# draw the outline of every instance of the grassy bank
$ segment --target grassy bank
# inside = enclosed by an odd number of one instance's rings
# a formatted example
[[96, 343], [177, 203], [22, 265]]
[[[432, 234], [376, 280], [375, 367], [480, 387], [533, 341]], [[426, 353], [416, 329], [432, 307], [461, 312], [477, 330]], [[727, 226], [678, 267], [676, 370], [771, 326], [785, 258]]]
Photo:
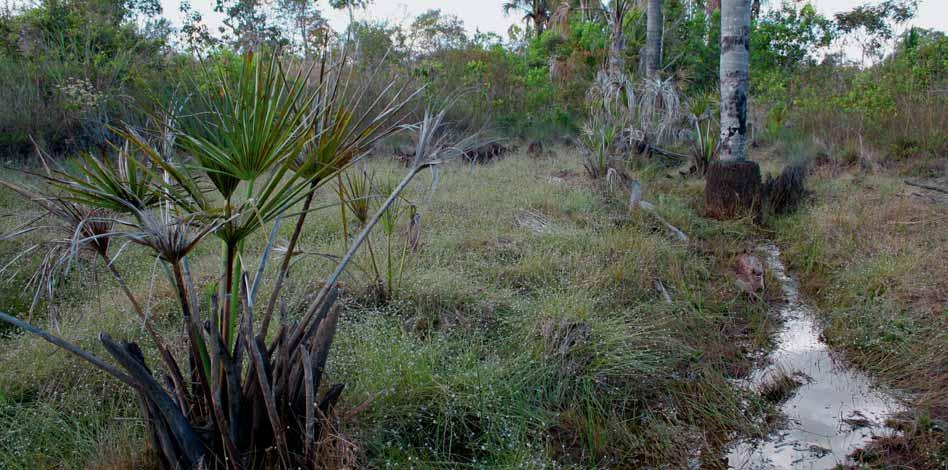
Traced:
[[[614, 194], [585, 178], [577, 156], [565, 149], [539, 160], [519, 153], [487, 166], [450, 165], [442, 170], [429, 203], [429, 183], [419, 180], [408, 197], [419, 206], [422, 224], [422, 247], [407, 260], [401, 288], [385, 303], [373, 295], [367, 252], [345, 280], [347, 306], [329, 364], [331, 380], [347, 383], [338, 431], [352, 444], [331, 449], [339, 462], [359, 465], [436, 467], [481, 466], [574, 467], [683, 465], [699, 451], [710, 460], [731, 433], [759, 433], [755, 419], [766, 407], [754, 397], [742, 397], [726, 379], [744, 374], [750, 365], [747, 352], [766, 344], [772, 324], [766, 302], [751, 301], [732, 284], [730, 264], [743, 248], [753, 247], [756, 229], [747, 221], [719, 223], [699, 217], [701, 181], [648, 180], [645, 195], [667, 219], [693, 237], [689, 243], [674, 241], [663, 227], [647, 216], [628, 216], [622, 194]], [[17, 334], [1, 341], [0, 363], [0, 468], [146, 466], [144, 428], [131, 393], [34, 338]], [[143, 335], [114, 284], [103, 276], [73, 293], [59, 305], [61, 334], [101, 354], [94, 335], [103, 330], [122, 338], [139, 339]], [[323, 255], [341, 253], [345, 243], [335, 196], [326, 191], [319, 200], [328, 206], [304, 232], [302, 257], [293, 280], [293, 298], [305, 297], [334, 264]], [[172, 291], [155, 263], [131, 249], [118, 261], [133, 287], [152, 294], [152, 312], [170, 337], [179, 337], [177, 313], [169, 310]], [[369, 162], [379, 181], [394, 179], [403, 170], [384, 159]], [[212, 276], [217, 271], [198, 254], [192, 262], [197, 275]], [[376, 257], [384, 258], [385, 238], [379, 234], [373, 242]], [[8, 293], [3, 307], [22, 305], [21, 294]], [[22, 210], [24, 203], [4, 198], [4, 211]], [[672, 302], [666, 302], [655, 287], [658, 280], [668, 289]], [[38, 312], [32, 319], [45, 325], [46, 315]], [[750, 398], [750, 413], [741, 402]]]
[[[904, 437], [881, 440], [858, 458], [880, 468], [924, 468], [939, 469], [948, 467], [948, 393], [948, 262], [948, 200], [944, 194], [911, 186], [885, 170], [871, 173], [851, 168], [835, 168], [830, 165], [818, 170], [812, 181], [815, 198], [802, 212], [774, 224], [788, 267], [798, 275], [806, 294], [817, 304], [825, 322], [824, 337], [832, 346], [845, 352], [847, 358], [870, 371], [873, 376], [907, 393], [914, 411], [892, 423], [904, 431]], [[946, 186], [943, 178], [929, 182], [938, 186]]]

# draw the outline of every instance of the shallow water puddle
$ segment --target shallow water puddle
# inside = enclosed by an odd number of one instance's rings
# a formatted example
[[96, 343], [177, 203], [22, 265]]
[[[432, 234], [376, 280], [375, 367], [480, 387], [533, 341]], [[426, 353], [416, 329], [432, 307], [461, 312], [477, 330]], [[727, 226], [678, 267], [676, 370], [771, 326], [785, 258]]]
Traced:
[[783, 322], [774, 351], [768, 356], [766, 366], [755, 371], [746, 381], [747, 386], [756, 388], [772, 379], [775, 374], [794, 374], [804, 383], [779, 407], [787, 420], [763, 440], [737, 441], [728, 454], [728, 466], [733, 469], [761, 470], [780, 469], [829, 469], [846, 462], [847, 455], [870, 442], [874, 435], [887, 435], [894, 432], [884, 426], [884, 419], [904, 409], [895, 398], [874, 386], [866, 375], [835, 359], [826, 345], [819, 338], [820, 334], [812, 311], [801, 301], [797, 282], [786, 274], [777, 246], [770, 244], [762, 247], [765, 261], [782, 287], [786, 301], [779, 313]]

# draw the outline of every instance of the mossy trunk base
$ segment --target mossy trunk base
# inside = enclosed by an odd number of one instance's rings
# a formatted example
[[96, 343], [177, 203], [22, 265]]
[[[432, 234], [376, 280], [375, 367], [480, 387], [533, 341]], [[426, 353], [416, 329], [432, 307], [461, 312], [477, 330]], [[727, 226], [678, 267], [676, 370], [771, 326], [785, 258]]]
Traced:
[[715, 161], [708, 168], [706, 175], [705, 202], [706, 210], [709, 217], [720, 219], [726, 219], [755, 214], [759, 211], [760, 205], [761, 177], [759, 165], [754, 161]]

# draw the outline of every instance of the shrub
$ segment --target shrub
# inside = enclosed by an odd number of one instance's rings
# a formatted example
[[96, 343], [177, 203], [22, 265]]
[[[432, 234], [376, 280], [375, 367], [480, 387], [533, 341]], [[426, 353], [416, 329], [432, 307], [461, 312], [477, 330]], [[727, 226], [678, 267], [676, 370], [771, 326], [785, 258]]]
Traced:
[[[311, 200], [313, 192], [403, 123], [404, 93], [367, 98], [372, 105], [360, 110], [363, 85], [340, 83], [349, 76], [343, 63], [320, 74], [316, 91], [306, 87], [307, 69], [289, 75], [277, 56], [246, 55], [237, 74], [219, 74], [219, 94], [201, 97], [207, 114], [176, 120], [177, 141], [194, 162], [186, 165], [169, 161], [134, 129], [121, 131], [128, 144], [115, 160], [90, 156], [74, 170], [50, 169], [40, 195], [14, 183], [3, 183], [36, 201], [72, 235], [64, 241], [63, 259], [89, 254], [105, 260], [159, 351], [163, 381], [153, 375], [138, 344], [117, 341], [103, 333], [99, 338], [117, 366], [11, 316], [0, 313], [0, 319], [38, 335], [84, 359], [137, 392], [153, 446], [165, 468], [217, 467], [240, 468], [273, 465], [311, 468], [318, 464], [319, 442], [328, 438], [326, 420], [344, 387], [339, 383], [318, 395], [339, 315], [337, 280], [364, 240], [415, 175], [453, 153], [463, 152], [465, 142], [450, 145], [441, 125], [446, 113], [430, 114], [417, 127], [419, 146], [409, 171], [353, 240], [344, 257], [297, 322], [291, 324], [282, 314], [275, 335], [267, 335], [283, 282], [273, 284], [268, 305], [260, 310], [257, 301], [275, 237], [271, 236], [253, 276], [243, 242], [268, 223], [277, 227], [297, 203]], [[122, 237], [149, 249], [167, 266], [187, 336], [185, 359], [162, 337], [113, 263], [109, 240]], [[191, 276], [187, 256], [214, 237], [221, 241], [221, 280], [200, 284]], [[284, 279], [295, 251], [287, 249], [278, 280]], [[296, 239], [308, 210], [297, 213]], [[210, 293], [203, 303], [197, 292]]]

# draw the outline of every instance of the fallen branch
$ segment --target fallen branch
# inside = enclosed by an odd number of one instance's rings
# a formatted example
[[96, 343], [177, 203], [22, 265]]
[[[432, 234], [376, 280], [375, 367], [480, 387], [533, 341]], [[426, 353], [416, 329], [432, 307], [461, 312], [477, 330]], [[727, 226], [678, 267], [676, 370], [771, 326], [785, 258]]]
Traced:
[[670, 223], [660, 215], [654, 205], [647, 201], [641, 200], [642, 191], [640, 182], [633, 180], [629, 182], [630, 200], [629, 205], [630, 213], [640, 208], [646, 211], [673, 233], [678, 240], [687, 242], [689, 239], [685, 233]]
[[934, 186], [927, 185], [919, 183], [915, 183], [908, 180], [904, 180], [904, 183], [908, 185], [925, 189], [938, 192], [945, 194], [948, 194], [948, 189], [946, 189]]
[[640, 140], [633, 139], [633, 142], [643, 151], [641, 152], [649, 151], [664, 157], [680, 160], [686, 160], [690, 159], [690, 156], [685, 154], [674, 152]]
[[659, 291], [663, 298], [666, 303], [671, 304], [672, 300], [670, 295], [661, 280], [657, 279], [654, 282], [655, 288]]

